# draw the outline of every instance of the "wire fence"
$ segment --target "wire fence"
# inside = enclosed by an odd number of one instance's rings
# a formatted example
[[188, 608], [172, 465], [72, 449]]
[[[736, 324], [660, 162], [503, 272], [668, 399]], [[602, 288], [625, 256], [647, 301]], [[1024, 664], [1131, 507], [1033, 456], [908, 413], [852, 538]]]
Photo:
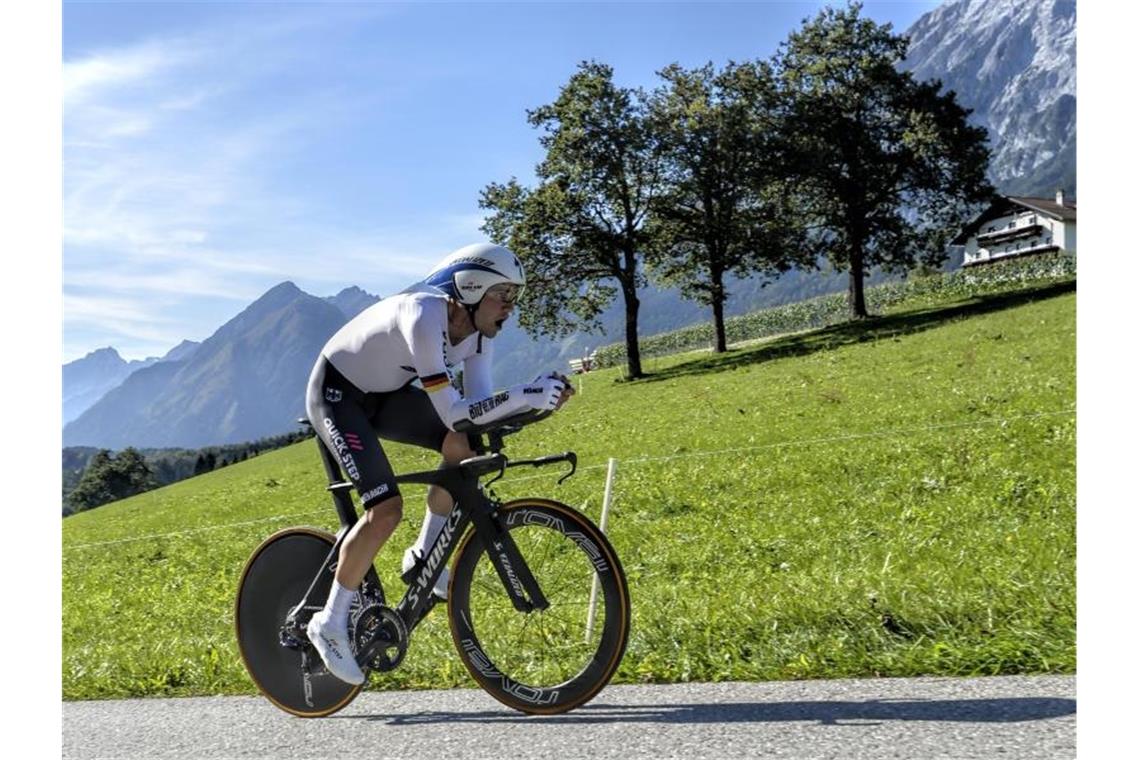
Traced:
[[[841, 443], [878, 438], [909, 436], [927, 432], [995, 426], [1004, 427], [1011, 422], [1057, 416], [1072, 416], [1077, 413], [1074, 406], [1070, 409], [1021, 415], [962, 423], [941, 424], [802, 439], [795, 439], [753, 446], [688, 452], [657, 456], [645, 456], [618, 460], [622, 466], [689, 458], [717, 456], [792, 447], [803, 447], [831, 443]], [[267, 523], [298, 517], [332, 514], [330, 509], [325, 509], [270, 516], [257, 519], [171, 532], [65, 546], [63, 552], [134, 542], [175, 538], [210, 531], [222, 530]], [[535, 475], [504, 479], [504, 484], [551, 477], [559, 473], [543, 473]], [[606, 469], [607, 463], [578, 468], [578, 472]]]
[[64, 547], [65, 551], [69, 550], [89, 548], [141, 541], [179, 537], [210, 531], [219, 530], [283, 520], [298, 517], [310, 516], [329, 513], [328, 509], [284, 514], [239, 522], [217, 525], [159, 534], [151, 534], [126, 538], [73, 545]]
[[[630, 459], [620, 458], [621, 465], [625, 465], [685, 458], [722, 455], [787, 447], [794, 447], [898, 436], [907, 436], [919, 433], [960, 428], [973, 428], [997, 425], [1005, 425], [1010, 422], [1051, 416], [1074, 415], [1077, 410], [1073, 409], [1020, 415], [990, 420], [878, 431], [807, 439], [798, 439], [746, 447], [686, 452], [672, 455], [648, 456]], [[511, 478], [509, 482], [515, 482], [550, 477], [557, 473], [542, 473], [544, 474]], [[596, 469], [603, 469], [608, 465], [600, 464], [579, 468], [578, 472]]]

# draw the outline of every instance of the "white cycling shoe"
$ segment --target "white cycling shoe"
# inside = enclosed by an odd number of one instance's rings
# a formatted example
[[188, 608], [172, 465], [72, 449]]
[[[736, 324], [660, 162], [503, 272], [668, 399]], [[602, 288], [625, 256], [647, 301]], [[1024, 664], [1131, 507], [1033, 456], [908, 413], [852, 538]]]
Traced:
[[[449, 568], [444, 566], [442, 572], [433, 589], [433, 594], [442, 600], [446, 600], [448, 596], [449, 572]], [[404, 554], [402, 564], [402, 574], [405, 574], [413, 568], [420, 556], [413, 548], [409, 547]]]
[[357, 685], [364, 683], [365, 675], [356, 662], [349, 643], [347, 628], [339, 629], [331, 624], [328, 610], [322, 609], [313, 615], [308, 624], [306, 630], [311, 642], [329, 671], [337, 678], [350, 684]]

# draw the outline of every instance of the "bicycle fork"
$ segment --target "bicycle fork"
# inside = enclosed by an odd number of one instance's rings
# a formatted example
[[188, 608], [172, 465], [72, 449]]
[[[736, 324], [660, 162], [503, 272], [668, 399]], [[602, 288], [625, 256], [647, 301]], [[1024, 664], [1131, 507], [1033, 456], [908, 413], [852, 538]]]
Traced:
[[[518, 611], [526, 613], [545, 610], [550, 606], [538, 583], [503, 522], [503, 516], [492, 508], [477, 511], [473, 516], [476, 532], [475, 538], [481, 542], [491, 563], [495, 568], [514, 606]], [[488, 500], [485, 505], [492, 506]]]

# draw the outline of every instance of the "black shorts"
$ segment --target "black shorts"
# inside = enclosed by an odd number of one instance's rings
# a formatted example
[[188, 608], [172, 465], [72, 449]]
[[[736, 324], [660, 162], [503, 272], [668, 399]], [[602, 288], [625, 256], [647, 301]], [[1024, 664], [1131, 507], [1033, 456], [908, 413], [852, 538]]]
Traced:
[[365, 509], [400, 494], [392, 468], [378, 438], [419, 446], [439, 452], [448, 432], [425, 391], [409, 384], [395, 391], [384, 393], [364, 393], [342, 376], [326, 359], [322, 358], [314, 368], [307, 388], [306, 407], [312, 425], [339, 464], [341, 470], [355, 486]]

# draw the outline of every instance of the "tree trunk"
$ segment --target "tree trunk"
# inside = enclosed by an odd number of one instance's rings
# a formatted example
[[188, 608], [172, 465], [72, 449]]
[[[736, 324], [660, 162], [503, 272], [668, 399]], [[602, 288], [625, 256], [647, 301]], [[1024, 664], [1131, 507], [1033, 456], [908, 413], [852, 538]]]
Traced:
[[727, 347], [724, 320], [724, 302], [726, 298], [723, 283], [723, 272], [715, 268], [711, 271], [712, 289], [712, 305], [716, 338], [715, 353], [726, 353]]
[[850, 255], [849, 272], [848, 302], [851, 319], [858, 319], [866, 318], [868, 314], [866, 310], [864, 292], [864, 253], [861, 241], [853, 241]]
[[635, 285], [631, 282], [622, 282], [623, 293], [625, 302], [626, 320], [627, 371], [630, 379], [637, 379], [643, 377], [639, 349], [637, 326], [639, 303], [636, 293]]

